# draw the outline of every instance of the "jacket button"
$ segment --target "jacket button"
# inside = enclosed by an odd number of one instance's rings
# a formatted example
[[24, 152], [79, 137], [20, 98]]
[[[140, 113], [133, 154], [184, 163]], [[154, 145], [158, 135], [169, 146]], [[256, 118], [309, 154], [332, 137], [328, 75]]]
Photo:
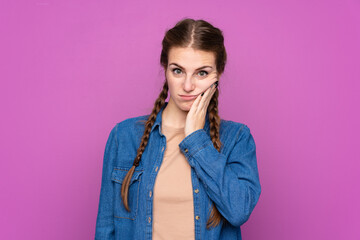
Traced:
[[197, 221], [198, 220], [201, 218], [198, 216], [195, 217]]
[[188, 150], [186, 147], [184, 150], [187, 154]]
[[149, 217], [148, 220], [149, 224], [151, 221], [151, 217]]
[[196, 194], [197, 193], [200, 191], [197, 189], [194, 190]]
[[152, 191], [150, 189], [149, 196], [150, 198], [152, 195]]

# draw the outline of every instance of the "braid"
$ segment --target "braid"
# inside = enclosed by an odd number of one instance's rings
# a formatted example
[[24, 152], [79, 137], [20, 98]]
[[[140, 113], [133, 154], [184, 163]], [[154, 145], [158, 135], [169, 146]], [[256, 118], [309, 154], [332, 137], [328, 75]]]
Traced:
[[[220, 140], [220, 136], [219, 132], [220, 126], [220, 118], [218, 114], [218, 100], [219, 90], [217, 89], [213, 95], [208, 107], [209, 116], [210, 130], [210, 136], [214, 146], [219, 152], [221, 147], [222, 144]], [[211, 211], [210, 216], [207, 222], [206, 227], [209, 228], [213, 226], [215, 227], [216, 226], [220, 223], [222, 216], [214, 204], [213, 207]]]
[[130, 212], [130, 209], [128, 205], [128, 193], [130, 182], [131, 179], [135, 170], [135, 167], [139, 166], [139, 164], [141, 160], [142, 155], [147, 145], [151, 129], [156, 119], [157, 114], [158, 114], [161, 109], [165, 104], [165, 101], [168, 95], [168, 86], [167, 81], [164, 82], [163, 88], [161, 92], [155, 102], [152, 112], [148, 118], [145, 124], [145, 128], [144, 133], [142, 137], [140, 145], [137, 151], [137, 154], [134, 160], [133, 166], [130, 169], [126, 175], [123, 181], [121, 189], [121, 196], [126, 210]]

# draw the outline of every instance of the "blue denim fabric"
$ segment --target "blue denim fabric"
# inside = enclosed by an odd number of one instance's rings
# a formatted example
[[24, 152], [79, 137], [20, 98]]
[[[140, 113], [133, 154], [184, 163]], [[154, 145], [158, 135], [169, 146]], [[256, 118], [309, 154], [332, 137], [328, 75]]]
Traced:
[[[223, 144], [219, 153], [214, 147], [209, 134], [209, 122], [207, 113], [205, 125], [203, 129], [196, 130], [181, 141], [179, 147], [191, 166], [191, 177], [193, 189], [195, 236], [195, 240], [238, 240], [242, 239], [240, 226], [246, 222], [258, 201], [261, 191], [257, 163], [255, 141], [249, 129], [245, 124], [221, 119], [220, 128], [220, 139]], [[122, 202], [120, 191], [122, 182], [126, 174], [133, 164], [145, 127], [141, 120], [146, 121], [149, 115], [129, 118], [116, 124], [110, 132], [105, 149], [103, 164], [101, 187], [96, 225], [95, 239], [99, 240], [120, 239], [152, 240], [152, 230], [153, 190], [156, 177], [161, 165], [166, 147], [166, 138], [161, 131], [162, 112], [167, 103], [160, 111], [152, 128], [147, 146], [143, 154], [140, 164], [136, 169], [130, 182], [129, 193], [129, 205], [131, 212], [126, 211]], [[206, 229], [206, 223], [214, 203], [224, 218], [217, 227]]]

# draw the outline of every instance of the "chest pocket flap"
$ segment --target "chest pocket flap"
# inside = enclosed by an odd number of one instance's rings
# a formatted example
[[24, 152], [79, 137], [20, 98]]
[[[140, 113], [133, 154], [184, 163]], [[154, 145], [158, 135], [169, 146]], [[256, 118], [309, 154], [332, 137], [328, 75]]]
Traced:
[[[130, 170], [128, 169], [118, 168], [114, 168], [114, 169], [112, 173], [112, 180], [118, 183], [122, 184], [123, 180], [128, 172]], [[140, 177], [143, 172], [143, 170], [135, 170], [132, 177], [130, 181], [130, 185], [135, 181], [139, 180]]]
[[119, 219], [124, 218], [128, 219], [135, 220], [137, 214], [138, 208], [139, 197], [139, 193], [141, 178], [142, 173], [143, 175], [144, 170], [135, 170], [129, 184], [129, 207], [131, 210], [129, 213], [124, 206], [122, 201], [121, 194], [120, 195], [122, 183], [124, 179], [130, 168], [123, 168], [115, 167], [112, 172], [111, 178], [114, 183], [115, 201], [114, 213], [114, 217]]

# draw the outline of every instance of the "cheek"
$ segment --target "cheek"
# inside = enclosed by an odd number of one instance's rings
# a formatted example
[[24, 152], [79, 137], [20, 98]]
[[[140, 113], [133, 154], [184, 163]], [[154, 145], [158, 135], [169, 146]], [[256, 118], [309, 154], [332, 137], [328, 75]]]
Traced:
[[173, 96], [177, 95], [178, 93], [179, 95], [179, 90], [180, 88], [176, 83], [172, 82], [173, 83], [168, 83], [169, 93]]
[[172, 77], [171, 74], [167, 74], [167, 78], [168, 86], [170, 91], [174, 91], [174, 90], [176, 91], [180, 86], [181, 88], [181, 82], [177, 77], [176, 79], [173, 75]]

